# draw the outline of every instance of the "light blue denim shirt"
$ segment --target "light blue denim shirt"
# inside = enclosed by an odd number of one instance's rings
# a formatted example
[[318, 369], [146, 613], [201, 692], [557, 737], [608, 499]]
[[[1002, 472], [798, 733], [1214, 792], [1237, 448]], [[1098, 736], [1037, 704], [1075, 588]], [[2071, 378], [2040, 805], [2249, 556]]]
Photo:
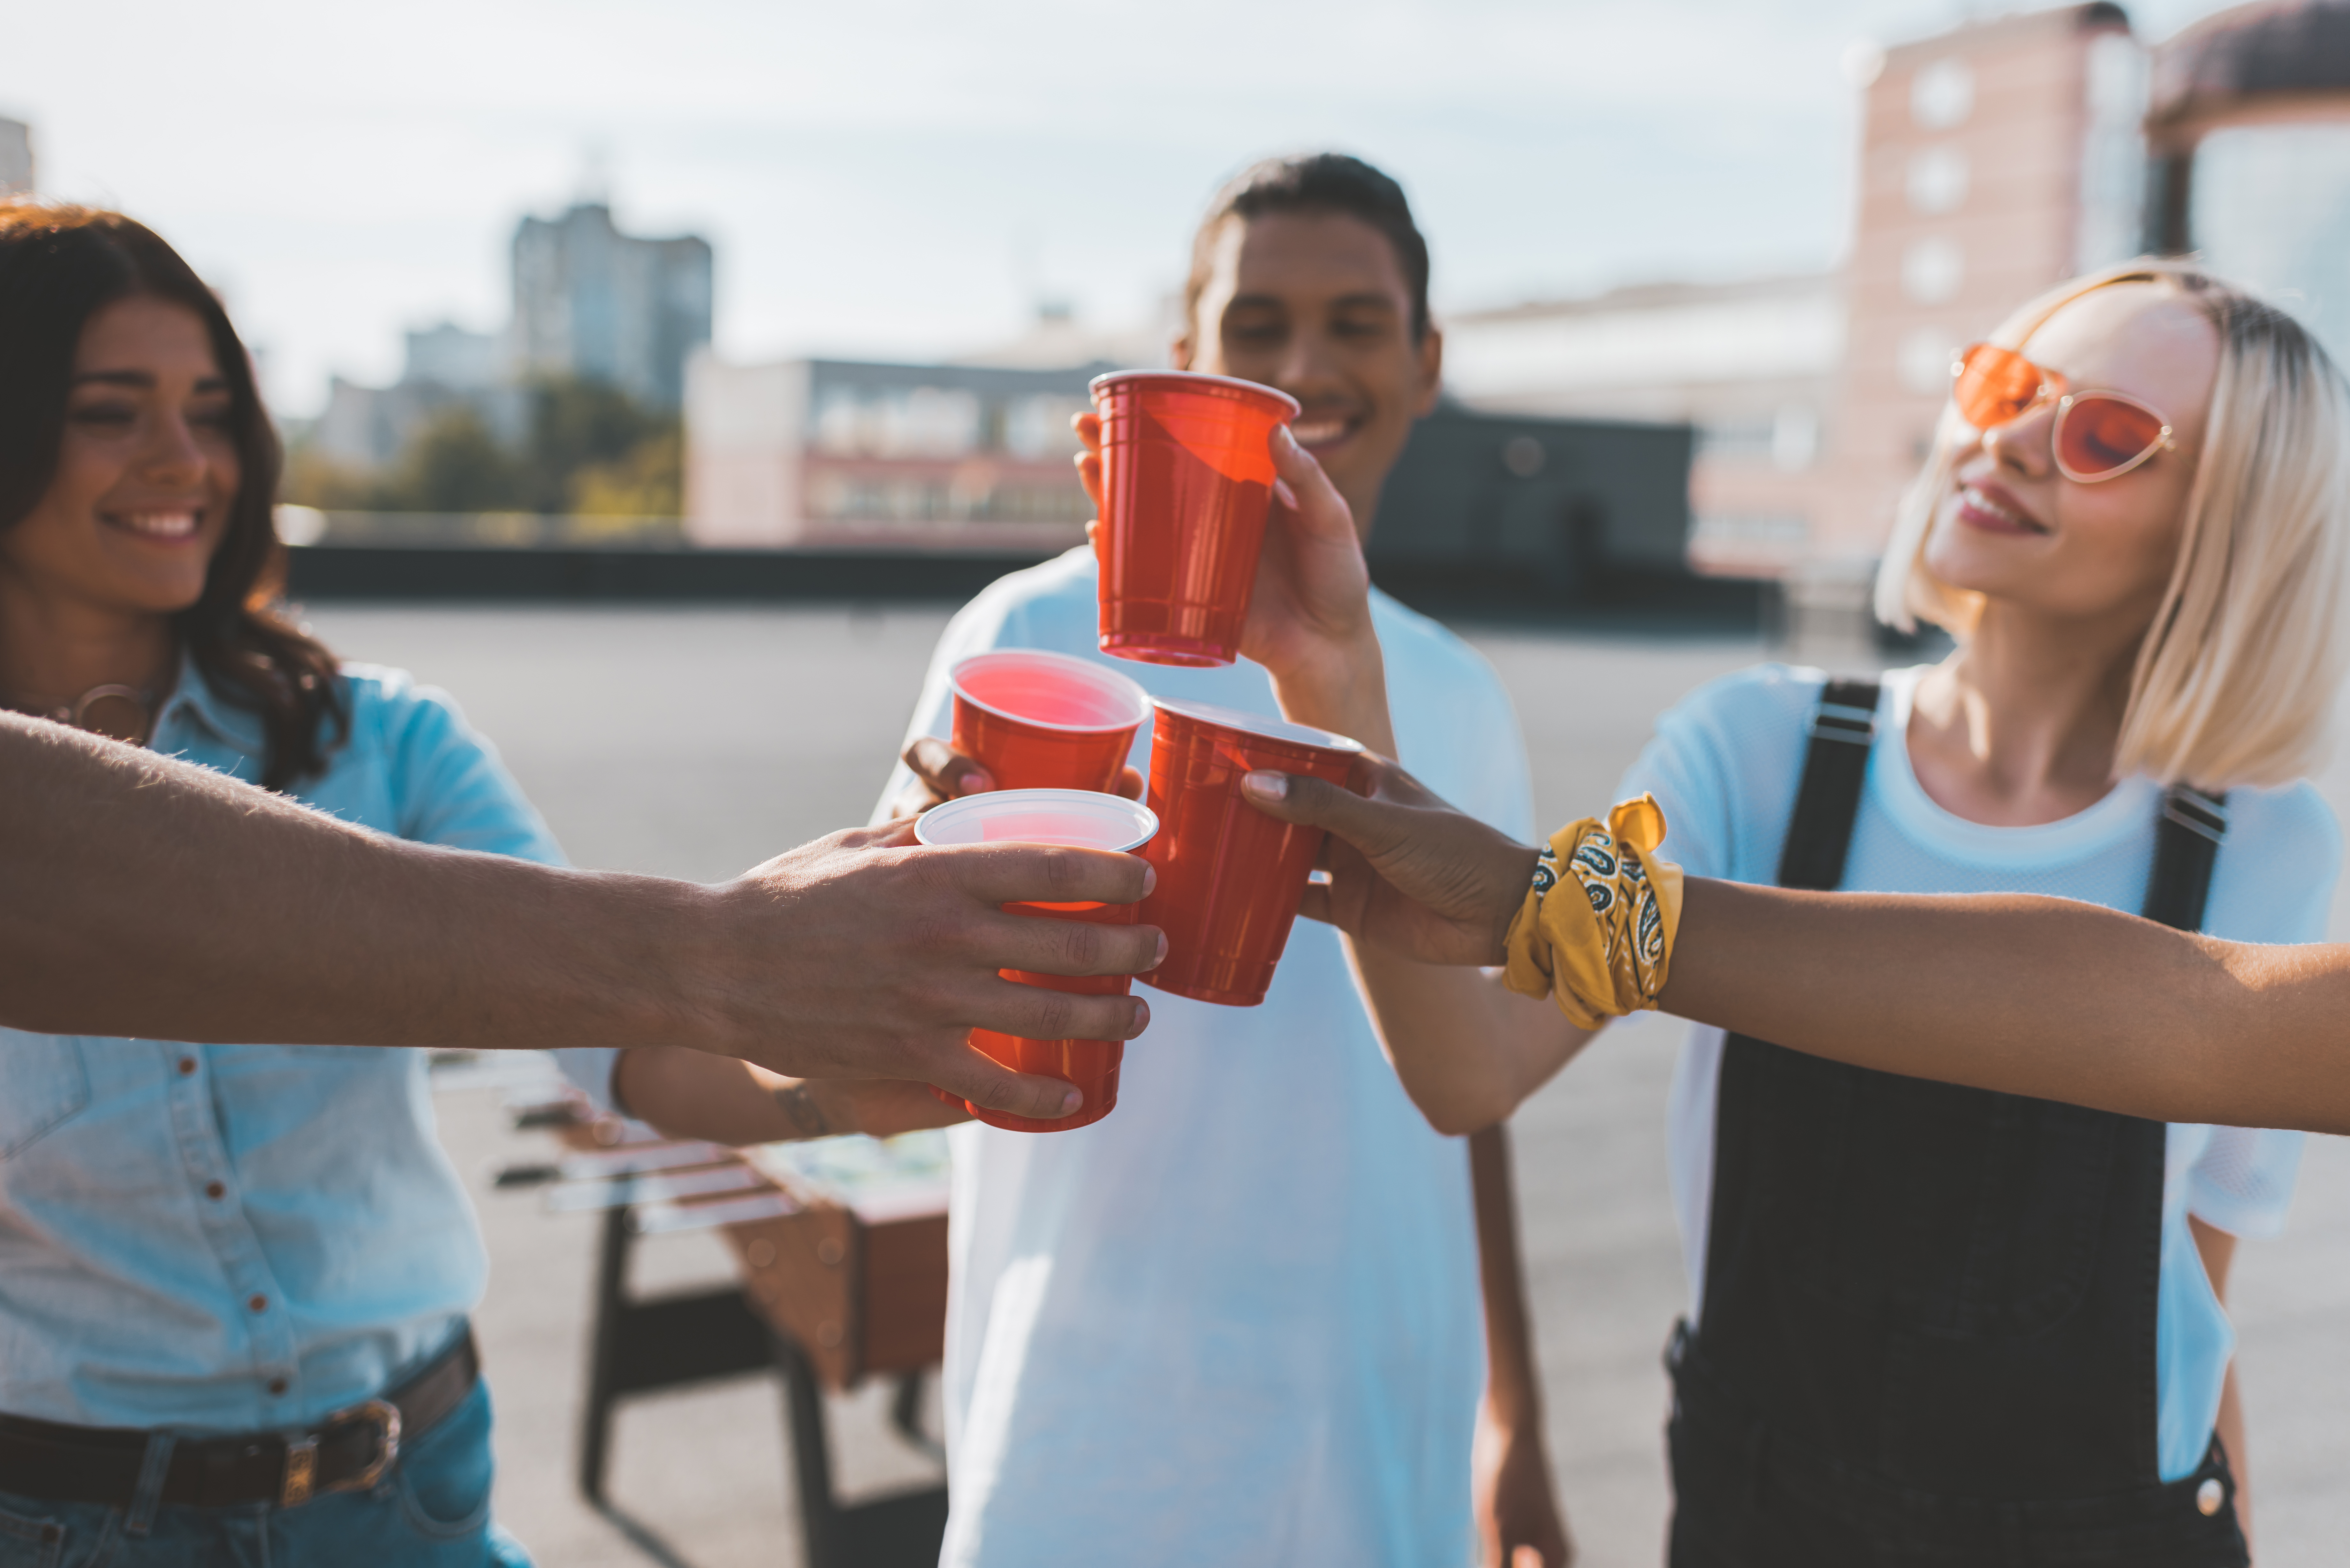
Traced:
[[[486, 1260], [469, 1199], [436, 1137], [423, 1052], [409, 1049], [181, 1044], [0, 1031], [0, 1413], [84, 1425], [229, 1432], [300, 1425], [376, 1393], [448, 1339], [484, 1286]], [[298, 799], [345, 819], [401, 838], [556, 862], [560, 850], [489, 744], [469, 729], [451, 699], [396, 670], [347, 664], [341, 677], [352, 723], [325, 774], [296, 787]], [[229, 703], [191, 666], [158, 716], [153, 748], [256, 782], [265, 749], [258, 716]]]

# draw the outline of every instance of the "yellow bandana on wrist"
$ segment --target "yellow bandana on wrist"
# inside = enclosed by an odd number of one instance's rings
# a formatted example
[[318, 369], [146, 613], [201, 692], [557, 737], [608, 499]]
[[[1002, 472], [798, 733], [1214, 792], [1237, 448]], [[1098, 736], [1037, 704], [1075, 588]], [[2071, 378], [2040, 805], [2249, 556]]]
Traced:
[[1654, 856], [1667, 834], [1663, 814], [1651, 794], [1614, 806], [1606, 822], [1586, 817], [1558, 831], [1539, 857], [1533, 882], [1507, 935], [1505, 982], [1511, 990], [1534, 998], [1552, 994], [1569, 1021], [1583, 1029], [1597, 1029], [1607, 1018], [1655, 1007], [1666, 979], [1682, 898], [1682, 869]]

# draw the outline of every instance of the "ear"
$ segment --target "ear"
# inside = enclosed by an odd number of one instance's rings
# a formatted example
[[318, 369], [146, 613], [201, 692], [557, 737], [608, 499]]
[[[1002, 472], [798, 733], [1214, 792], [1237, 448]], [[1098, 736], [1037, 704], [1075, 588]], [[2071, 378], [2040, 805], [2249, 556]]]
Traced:
[[1417, 348], [1420, 388], [1415, 417], [1424, 417], [1435, 410], [1441, 389], [1443, 338], [1441, 329], [1431, 322]]

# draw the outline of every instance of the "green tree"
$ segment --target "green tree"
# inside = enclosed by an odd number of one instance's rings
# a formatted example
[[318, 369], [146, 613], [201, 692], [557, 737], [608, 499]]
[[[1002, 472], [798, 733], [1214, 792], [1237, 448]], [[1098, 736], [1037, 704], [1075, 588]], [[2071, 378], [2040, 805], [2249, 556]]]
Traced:
[[437, 513], [459, 513], [526, 509], [532, 497], [525, 473], [471, 407], [460, 404], [439, 410], [411, 441], [387, 482], [380, 486], [375, 504], [380, 510]]
[[641, 408], [619, 389], [588, 379], [567, 378], [543, 380], [534, 388], [531, 423], [524, 462], [532, 510], [558, 513], [573, 507], [582, 472], [606, 465], [626, 465], [641, 444], [681, 430], [679, 421]]

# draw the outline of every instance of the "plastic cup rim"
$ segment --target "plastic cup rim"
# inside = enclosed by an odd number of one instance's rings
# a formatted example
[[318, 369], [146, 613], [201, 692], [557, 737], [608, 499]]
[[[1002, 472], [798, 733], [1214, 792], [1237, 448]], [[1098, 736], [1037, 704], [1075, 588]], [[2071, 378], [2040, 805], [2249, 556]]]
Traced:
[[1092, 379], [1088, 384], [1089, 397], [1097, 403], [1104, 387], [1123, 380], [1149, 378], [1185, 381], [1222, 387], [1260, 396], [1286, 406], [1288, 412], [1283, 422], [1293, 421], [1302, 415], [1302, 405], [1295, 398], [1273, 387], [1238, 378], [1186, 370], [1130, 369], [1110, 371]]
[[[956, 846], [930, 836], [931, 824], [945, 812], [947, 822], [985, 814], [989, 811], [1054, 807], [1103, 812], [1103, 802], [1113, 803], [1118, 811], [1126, 815], [1135, 835], [1126, 842], [1084, 846], [1129, 854], [1156, 837], [1161, 825], [1157, 814], [1143, 803], [1099, 792], [1063, 789], [996, 790], [942, 803], [916, 819], [916, 840], [928, 846]], [[1006, 839], [973, 841], [1005, 844], [1035, 842], [1032, 840]]]
[[[954, 697], [1002, 720], [1033, 728], [1073, 734], [1104, 734], [1138, 728], [1152, 715], [1151, 700], [1148, 692], [1129, 677], [1074, 656], [1041, 649], [1007, 649], [988, 650], [959, 659], [950, 670], [950, 689]], [[1063, 724], [1015, 714], [973, 695], [963, 687], [961, 671], [980, 660], [1007, 657], [1038, 659], [1113, 685], [1139, 705], [1132, 720], [1098, 725]]]
[[1167, 711], [1193, 721], [1239, 732], [1262, 739], [1350, 754], [1362, 753], [1367, 750], [1360, 742], [1332, 732], [1207, 703], [1180, 700], [1152, 698], [1154, 709]]

